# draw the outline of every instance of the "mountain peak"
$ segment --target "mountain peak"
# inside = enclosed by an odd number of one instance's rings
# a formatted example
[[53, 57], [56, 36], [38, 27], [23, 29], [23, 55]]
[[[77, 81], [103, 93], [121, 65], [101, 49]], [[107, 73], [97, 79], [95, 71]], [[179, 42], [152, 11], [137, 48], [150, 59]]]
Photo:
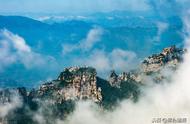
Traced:
[[[97, 76], [96, 68], [86, 66], [82, 67], [77, 66], [75, 67], [69, 67], [64, 69], [60, 74], [57, 79], [41, 85], [39, 89], [34, 89], [31, 91], [27, 92], [25, 88], [18, 88], [15, 90], [23, 99], [24, 105], [19, 109], [23, 109], [24, 112], [26, 108], [23, 106], [27, 105], [34, 111], [36, 111], [35, 106], [41, 105], [45, 106], [49, 106], [56, 112], [55, 116], [60, 114], [61, 115], [65, 115], [65, 113], [73, 112], [74, 102], [80, 100], [90, 100], [103, 106], [104, 107], [111, 107], [118, 103], [116, 101], [126, 98], [136, 101], [140, 93], [140, 88], [142, 85], [146, 85], [146, 81], [143, 79], [145, 76], [149, 76], [154, 79], [156, 83], [160, 83], [164, 79], [168, 79], [167, 75], [161, 75], [160, 70], [164, 67], [169, 67], [171, 66], [176, 68], [179, 63], [183, 60], [183, 55], [186, 50], [181, 49], [174, 46], [163, 49], [161, 53], [150, 56], [143, 61], [141, 69], [135, 71], [125, 72], [118, 75], [114, 70], [111, 73], [108, 81], [101, 78]], [[1, 103], [5, 104], [10, 102], [11, 96], [11, 90], [8, 89], [0, 91], [0, 105]], [[19, 111], [15, 111], [17, 116], [20, 114]], [[24, 117], [21, 117], [20, 120], [24, 119]], [[8, 120], [11, 116], [7, 116]]]
[[159, 71], [161, 68], [165, 66], [176, 67], [176, 64], [177, 66], [179, 62], [180, 63], [183, 59], [183, 55], [186, 51], [185, 49], [177, 48], [175, 45], [167, 48], [164, 48], [162, 52], [158, 54], [154, 54], [151, 56], [150, 56], [143, 61], [142, 64], [141, 68], [144, 73], [148, 73], [155, 72]]

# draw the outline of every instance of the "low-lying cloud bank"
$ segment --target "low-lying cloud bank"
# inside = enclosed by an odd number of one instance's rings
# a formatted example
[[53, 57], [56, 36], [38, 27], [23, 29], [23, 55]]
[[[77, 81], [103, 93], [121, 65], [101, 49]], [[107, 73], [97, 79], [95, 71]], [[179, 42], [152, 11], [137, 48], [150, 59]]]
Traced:
[[[18, 96], [16, 92], [12, 92], [11, 90], [11, 94], [12, 94], [10, 98], [11, 98], [11, 101], [10, 102], [6, 102], [8, 99], [3, 99], [5, 100], [1, 99], [1, 101], [4, 101], [4, 103], [2, 102], [0, 102], [0, 119], [3, 118], [8, 115], [8, 113], [12, 111], [17, 108], [22, 106], [22, 101], [19, 96]], [[0, 90], [1, 92], [1, 88]]]
[[[62, 123], [73, 124], [112, 124], [149, 124], [154, 123], [155, 119], [159, 123], [179, 123], [183, 123], [190, 124], [190, 89], [189, 91], [190, 85], [190, 76], [189, 78], [190, 70], [190, 21], [189, 17], [188, 17], [190, 13], [186, 13], [186, 17], [184, 19], [186, 36], [185, 34], [185, 46], [188, 51], [184, 57], [184, 61], [179, 68], [172, 77], [171, 82], [163, 82], [162, 85], [157, 85], [152, 88], [148, 88], [142, 93], [141, 97], [137, 103], [134, 103], [129, 100], [125, 100], [121, 102], [119, 106], [115, 110], [111, 112], [107, 112], [100, 110], [97, 106], [92, 103], [88, 102], [79, 102], [74, 113], [67, 118], [67, 121], [58, 121], [58, 124], [64, 124]], [[161, 122], [158, 121], [161, 117]]]
[[190, 93], [189, 89], [190, 87], [189, 80], [190, 80], [188, 75], [190, 71], [190, 64], [189, 66], [190, 61], [189, 56], [190, 54], [188, 53], [183, 64], [174, 76], [174, 77], [171, 84], [166, 84], [162, 86], [157, 86], [152, 89], [148, 89], [137, 103], [135, 103], [135, 104], [130, 101], [123, 101], [119, 107], [115, 110], [113, 112], [103, 113], [100, 111], [92, 107], [92, 105], [87, 103], [79, 103], [77, 109], [71, 117], [69, 117], [68, 122], [70, 124], [74, 124], [76, 123], [81, 124], [85, 124], [89, 123], [96, 124], [131, 124], [131, 123], [136, 124], [151, 124], [154, 118], [159, 118], [166, 119], [170, 118], [174, 119], [181, 118], [186, 118], [188, 122], [185, 123], [189, 123], [190, 111], [190, 98], [189, 93]]
[[134, 69], [135, 65], [137, 65], [137, 56], [135, 52], [121, 49], [119, 48], [114, 48], [110, 53], [103, 50], [97, 49], [93, 50], [91, 54], [89, 56], [83, 57], [76, 57], [74, 61], [81, 65], [86, 65], [91, 66], [97, 69], [99, 75], [103, 76], [110, 72], [110, 70], [114, 70], [113, 69], [120, 72], [132, 69]]
[[[190, 52], [189, 54], [190, 46], [190, 33], [189, 35], [190, 26], [189, 19], [185, 17], [186, 27], [186, 31], [187, 31], [186, 35], [185, 44], [188, 51], [184, 57], [184, 62], [180, 66], [173, 76], [171, 82], [167, 82], [160, 83], [163, 85], [156, 85], [150, 88], [146, 88], [142, 94], [138, 102], [135, 103], [129, 100], [125, 100], [120, 103], [117, 108], [112, 111], [105, 111], [95, 104], [90, 102], [84, 101], [78, 102], [75, 111], [68, 116], [66, 120], [63, 121], [57, 118], [56, 120], [56, 124], [114, 124], [149, 124], [153, 123], [161, 118], [161, 123], [175, 123], [173, 122], [169, 122], [170, 119], [174, 120], [179, 121], [178, 119], [182, 119], [183, 122], [189, 124], [190, 114], [190, 92], [189, 87], [190, 89], [190, 82], [189, 84], [190, 79], [189, 75], [190, 71]], [[19, 106], [13, 102], [10, 105], [1, 107], [0, 112], [1, 117], [5, 117], [8, 112]], [[47, 117], [44, 117], [40, 109], [35, 115], [33, 119], [37, 122], [41, 124], [45, 124]], [[125, 54], [121, 51], [121, 55]], [[19, 102], [14, 102], [17, 103]]]
[[[158, 119], [161, 118], [161, 123], [169, 123], [167, 118], [176, 119], [186, 119], [185, 123], [188, 124], [190, 123], [190, 89], [189, 91], [190, 85], [190, 52], [189, 54], [190, 48], [190, 18], [189, 20], [190, 10], [186, 15], [185, 19], [184, 17], [186, 38], [185, 39], [185, 46], [188, 51], [184, 57], [184, 61], [179, 68], [175, 73], [172, 78], [171, 82], [163, 82], [162, 85], [156, 85], [152, 88], [148, 88], [142, 93], [141, 97], [137, 103], [134, 103], [129, 100], [125, 100], [121, 102], [119, 106], [114, 110], [110, 112], [105, 111], [101, 110], [98, 106], [90, 102], [82, 102], [84, 101], [78, 103], [75, 111], [64, 121], [57, 119], [57, 124], [149, 124], [153, 123], [154, 119]], [[10, 110], [18, 106], [13, 105], [13, 107], [6, 106], [0, 107], [0, 114], [3, 118]], [[39, 111], [34, 118], [35, 121], [36, 119], [39, 123], [43, 124], [45, 123], [43, 115], [42, 116]], [[118, 50], [112, 55], [120, 53], [122, 56], [129, 55], [121, 50]], [[27, 49], [26, 44], [19, 50], [15, 47], [18, 51], [22, 50], [30, 52], [29, 46]], [[103, 58], [107, 58], [108, 55], [100, 54]], [[106, 59], [104, 63], [109, 62], [109, 59]], [[97, 60], [102, 61], [102, 58]], [[102, 64], [96, 64], [97, 66]], [[181, 0], [184, 1], [186, 0]]]
[[[119, 105], [115, 109], [111, 111], [105, 111], [101, 108], [95, 104], [89, 101], [82, 101], [78, 102], [75, 111], [68, 116], [64, 121], [58, 118], [55, 119], [57, 124], [141, 124], [164, 123], [162, 124], [178, 123], [189, 124], [190, 114], [190, 92], [189, 87], [190, 89], [190, 82], [189, 84], [190, 79], [189, 75], [190, 71], [190, 32], [189, 34], [190, 28], [190, 21], [187, 16], [184, 20], [186, 28], [185, 46], [188, 51], [184, 56], [184, 60], [178, 69], [174, 74], [169, 82], [165, 80], [160, 84], [156, 84], [152, 87], [143, 87], [141, 96], [139, 100], [135, 103], [128, 99], [128, 100], [121, 101]], [[37, 122], [41, 124], [45, 124], [47, 120], [47, 116], [46, 118], [42, 112], [43, 106], [35, 115], [33, 119]], [[120, 51], [122, 55], [126, 53]]]
[[[15, 64], [22, 64], [25, 68], [26, 69], [36, 69], [43, 68], [47, 69], [47, 64], [49, 68], [48, 69], [50, 70], [56, 67], [57, 65], [57, 63], [54, 57], [46, 55], [43, 55], [32, 50], [32, 49], [27, 43], [25, 40], [25, 39], [18, 35], [13, 33], [10, 31], [6, 29], [1, 29], [0, 32], [0, 72], [2, 72], [4, 71], [9, 67]], [[52, 66], [53, 64], [53, 68]]]
[[[190, 70], [190, 52], [189, 54], [190, 46], [190, 34], [188, 33], [185, 41], [188, 52], [184, 55], [184, 61], [180, 67], [173, 76], [171, 82], [164, 82], [164, 85], [157, 85], [152, 88], [147, 88], [137, 103], [134, 103], [128, 100], [123, 100], [117, 108], [117, 109], [111, 112], [104, 112], [100, 110], [97, 106], [89, 102], [79, 102], [74, 113], [68, 117], [67, 121], [58, 121], [58, 124], [64, 124], [62, 123], [73, 124], [129, 124], [149, 124], [154, 123], [155, 119], [157, 119], [161, 118], [161, 122], [157, 123], [180, 123], [180, 118], [183, 123], [190, 124], [190, 89], [189, 91], [190, 85], [190, 76], [189, 78]], [[186, 27], [187, 27], [186, 31], [190, 31], [190, 22], [186, 17]], [[172, 121], [169, 120], [172, 119]]]
[[99, 42], [101, 41], [101, 37], [102, 37], [104, 31], [103, 30], [101, 27], [95, 27], [91, 29], [90, 29], [88, 33], [87, 34], [86, 38], [81, 40], [82, 41], [78, 41], [80, 42], [76, 44], [63, 44], [63, 49], [62, 51], [63, 55], [64, 55], [77, 50], [81, 51], [86, 52], [90, 51], [94, 46], [95, 45]]
[[110, 70], [114, 69], [119, 72], [126, 71], [127, 69], [132, 70], [130, 69], [134, 69], [135, 65], [137, 65], [137, 56], [135, 52], [122, 49], [118, 48], [114, 48], [111, 52], [105, 51], [104, 48], [98, 48], [94, 46], [98, 44], [100, 45], [103, 41], [102, 40], [102, 35], [106, 32], [103, 28], [94, 26], [92, 29], [90, 29], [86, 36], [87, 37], [83, 39], [76, 44], [63, 44], [63, 50], [62, 48], [63, 57], [66, 55], [71, 55], [68, 53], [74, 52], [78, 52], [77, 56], [71, 58], [71, 65], [91, 66], [97, 69], [98, 74], [102, 76], [108, 75], [106, 74], [110, 72]]

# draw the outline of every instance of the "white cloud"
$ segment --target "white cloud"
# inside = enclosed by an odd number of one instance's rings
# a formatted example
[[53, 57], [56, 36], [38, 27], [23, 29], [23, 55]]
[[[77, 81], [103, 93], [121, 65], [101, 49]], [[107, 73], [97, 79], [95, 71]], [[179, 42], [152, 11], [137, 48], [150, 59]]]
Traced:
[[31, 47], [28, 45], [24, 39], [16, 34], [14, 34], [11, 32], [5, 29], [0, 31], [0, 66], [0, 70], [2, 71], [7, 67], [11, 65], [16, 63], [20, 63], [24, 65], [25, 67], [29, 69], [35, 67], [40, 67], [46, 64], [47, 60], [52, 59], [46, 56], [43, 56], [37, 53], [32, 51]]
[[161, 37], [165, 30], [166, 31], [167, 30], [169, 25], [167, 23], [163, 22], [158, 22], [156, 23], [158, 30], [157, 31], [157, 35], [152, 39], [159, 42]]
[[104, 76], [108, 73], [113, 69], [119, 72], [126, 71], [130, 71], [128, 70], [134, 69], [134, 68], [137, 64], [137, 58], [136, 53], [135, 53], [132, 51], [123, 50], [118, 48], [114, 49], [110, 53], [103, 51], [105, 50], [98, 50], [100, 49], [93, 50], [89, 56], [83, 56], [85, 57], [80, 56], [73, 59], [73, 64], [76, 65], [84, 65], [91, 66], [97, 69], [98, 74], [102, 76]]
[[164, 85], [154, 85], [156, 87], [146, 88], [141, 96], [141, 97], [137, 103], [134, 103], [129, 100], [125, 100], [121, 102], [119, 106], [113, 111], [103, 111], [99, 108], [93, 103], [89, 102], [79, 102], [77, 106], [75, 111], [68, 117], [66, 121], [58, 121], [58, 124], [64, 124], [62, 123], [73, 124], [110, 124], [152, 124], [153, 118], [161, 118], [162, 123], [166, 123], [167, 120], [163, 119], [173, 118], [177, 120], [178, 118], [187, 119], [185, 123], [189, 124], [190, 114], [190, 92], [189, 87], [190, 89], [190, 82], [189, 84], [190, 79], [189, 75], [190, 71], [190, 53], [188, 52], [185, 56], [185, 60], [177, 72], [173, 75], [172, 82], [164, 82]]
[[1, 50], [0, 57], [0, 64], [1, 62], [0, 66], [0, 70], [1, 70], [5, 67], [15, 62], [16, 60], [16, 56], [12, 55], [10, 52], [9, 48], [10, 46], [6, 41], [2, 40], [0, 42], [0, 52]]
[[103, 34], [103, 29], [99, 27], [95, 27], [89, 31], [85, 39], [81, 40], [78, 44], [63, 44], [63, 53], [64, 55], [70, 52], [77, 50], [79, 50], [87, 53], [81, 53], [76, 57], [71, 58], [72, 60], [72, 65], [84, 65], [91, 66], [97, 69], [97, 70], [100, 75], [105, 74], [111, 70], [114, 69], [121, 72], [122, 71], [132, 70], [137, 63], [137, 57], [135, 52], [124, 50], [117, 48], [113, 49], [110, 53], [107, 52], [102, 49], [95, 49], [94, 46], [95, 45], [99, 42], [101, 41], [101, 37]]
[[36, 19], [43, 22], [48, 22], [49, 20], [49, 23], [56, 23], [54, 22], [58, 23], [61, 23], [65, 21], [76, 20], [86, 20], [89, 18], [85, 16], [74, 16], [68, 15], [70, 16], [42, 16]]
[[101, 37], [103, 34], [103, 29], [99, 27], [95, 27], [91, 29], [87, 34], [86, 38], [82, 40], [77, 44], [63, 44], [63, 48], [62, 52], [63, 54], [67, 54], [68, 53], [76, 50], [87, 51], [91, 50], [94, 46], [95, 44], [101, 41]]
[[22, 104], [22, 102], [18, 95], [14, 92], [12, 92], [12, 95], [10, 99], [11, 99], [11, 102], [0, 103], [0, 118], [4, 118], [8, 113], [21, 106]]
[[6, 38], [7, 41], [12, 42], [13, 45], [15, 49], [21, 52], [31, 52], [31, 48], [27, 45], [24, 39], [16, 34], [14, 34], [9, 31], [5, 29], [1, 31], [1, 35], [5, 38]]
[[79, 49], [78, 45], [72, 44], [63, 44], [62, 47], [62, 51], [63, 55], [68, 54], [71, 52], [76, 50]]
[[110, 67], [110, 60], [107, 54], [102, 50], [103, 51], [99, 50], [94, 50], [91, 55], [83, 58], [76, 58], [80, 61], [75, 61], [80, 63], [78, 64], [85, 65], [86, 65], [94, 67], [101, 73], [105, 71], [105, 72], [108, 71], [109, 71]]
[[[180, 66], [178, 70], [173, 74], [171, 82], [166, 81], [158, 85], [154, 85], [154, 87], [149, 87], [145, 89], [138, 102], [134, 103], [129, 100], [125, 100], [121, 102], [120, 106], [118, 106], [116, 110], [112, 111], [104, 112], [97, 108], [93, 103], [83, 102], [79, 102], [77, 106], [75, 111], [67, 119], [66, 123], [71, 124], [90, 124], [88, 123], [95, 124], [152, 124], [153, 118], [161, 118], [161, 123], [168, 123], [166, 119], [170, 118], [178, 120], [179, 118], [187, 120], [183, 124], [190, 124], [190, 89], [189, 91], [190, 85], [190, 56], [190, 19], [188, 16], [185, 18], [186, 26], [187, 36], [185, 40], [186, 47], [188, 50], [184, 57], [184, 62]], [[58, 124], [65, 123], [66, 122], [58, 121]]]
[[86, 39], [82, 40], [80, 44], [80, 48], [83, 50], [84, 49], [86, 51], [90, 50], [95, 44], [101, 40], [101, 36], [103, 33], [103, 29], [99, 27], [96, 27], [92, 29], [88, 32]]
[[134, 64], [135, 66], [137, 62], [137, 57], [135, 53], [134, 52], [120, 49], [114, 49], [111, 54], [111, 60], [110, 60], [112, 63], [112, 68], [120, 71], [126, 71], [131, 69], [134, 68]]

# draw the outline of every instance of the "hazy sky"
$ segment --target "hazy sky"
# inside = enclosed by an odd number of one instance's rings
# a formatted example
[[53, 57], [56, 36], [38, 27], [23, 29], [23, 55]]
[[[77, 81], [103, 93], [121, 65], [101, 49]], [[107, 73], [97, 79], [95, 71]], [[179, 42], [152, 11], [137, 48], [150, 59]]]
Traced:
[[145, 11], [150, 9], [150, 7], [148, 3], [146, 2], [149, 0], [0, 0], [0, 14], [5, 13], [26, 13], [30, 12], [35, 13], [74, 13], [89, 12], [87, 13], [96, 12], [108, 11], [119, 10], [138, 11]]

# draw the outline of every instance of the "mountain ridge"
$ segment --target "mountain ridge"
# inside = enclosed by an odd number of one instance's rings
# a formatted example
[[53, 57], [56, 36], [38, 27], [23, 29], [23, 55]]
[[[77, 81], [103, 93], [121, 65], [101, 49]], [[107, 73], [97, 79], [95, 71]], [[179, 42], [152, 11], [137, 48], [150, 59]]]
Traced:
[[[124, 99], [129, 99], [134, 102], [138, 101], [138, 98], [141, 93], [141, 87], [146, 85], [146, 77], [148, 76], [152, 78], [156, 84], [160, 83], [164, 80], [170, 79], [170, 77], [161, 73], [162, 69], [171, 69], [175, 72], [178, 66], [183, 60], [183, 56], [187, 50], [178, 48], [174, 46], [170, 46], [172, 47], [165, 48], [161, 53], [150, 56], [143, 61], [141, 67], [135, 71], [125, 72], [118, 75], [114, 70], [111, 73], [108, 80], [103, 79], [97, 75], [95, 68], [89, 67], [69, 67], [64, 69], [60, 74], [57, 79], [45, 83], [41, 85], [38, 89], [34, 89], [30, 91], [23, 87], [18, 88], [14, 89], [8, 89], [0, 90], [0, 105], [5, 105], [12, 102], [11, 95], [12, 97], [12, 92], [19, 95], [23, 102], [23, 104], [13, 112], [8, 113], [8, 115], [0, 119], [0, 120], [5, 120], [6, 122], [12, 124], [9, 120], [14, 119], [20, 124], [24, 123], [22, 119], [31, 119], [32, 115], [26, 114], [28, 110], [35, 112], [40, 108], [47, 114], [46, 109], [51, 108], [47, 110], [53, 112], [53, 114], [47, 115], [47, 119], [51, 118], [50, 120], [58, 117], [64, 119], [66, 118], [68, 114], [72, 112], [75, 108], [75, 102], [82, 100], [90, 100], [99, 105], [104, 109], [114, 109], [114, 106], [118, 104], [118, 102]], [[33, 121], [30, 123], [38, 123]], [[49, 123], [53, 123], [53, 119], [52, 122], [46, 122]], [[29, 123], [29, 121], [26, 122]]]

